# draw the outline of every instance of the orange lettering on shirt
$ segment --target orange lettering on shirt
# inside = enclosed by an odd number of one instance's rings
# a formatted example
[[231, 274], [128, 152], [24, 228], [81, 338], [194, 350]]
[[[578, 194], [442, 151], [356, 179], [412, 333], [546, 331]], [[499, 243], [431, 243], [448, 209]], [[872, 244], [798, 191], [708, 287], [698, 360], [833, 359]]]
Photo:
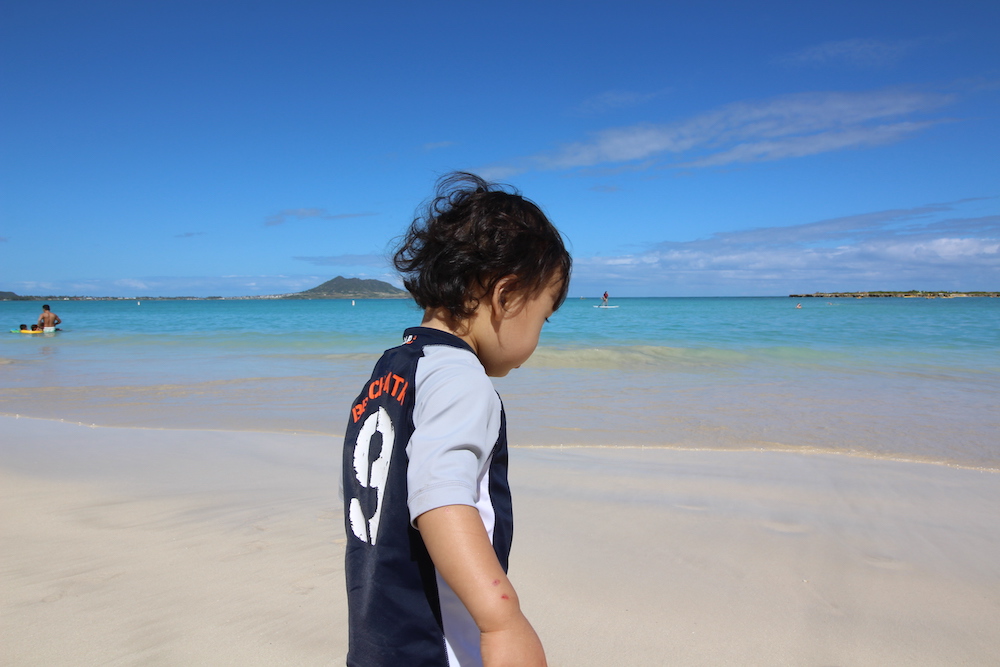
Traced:
[[367, 397], [359, 403], [354, 406], [351, 411], [353, 420], [355, 423], [359, 420], [364, 413], [367, 406], [368, 401]]
[[387, 375], [372, 381], [368, 388], [367, 396], [360, 402], [352, 407], [351, 413], [354, 422], [358, 421], [365, 413], [369, 400], [375, 400], [383, 394], [388, 394], [393, 397], [402, 405], [409, 385], [405, 378], [389, 372]]

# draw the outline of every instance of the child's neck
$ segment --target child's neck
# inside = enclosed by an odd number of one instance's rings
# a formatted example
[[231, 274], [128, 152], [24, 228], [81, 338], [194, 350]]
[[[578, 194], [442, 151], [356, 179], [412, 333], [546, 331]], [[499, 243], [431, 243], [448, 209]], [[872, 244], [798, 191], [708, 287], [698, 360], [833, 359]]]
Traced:
[[460, 320], [452, 316], [450, 312], [442, 308], [430, 308], [425, 311], [421, 326], [446, 332], [456, 336], [470, 345], [474, 352], [478, 354], [478, 346], [475, 334], [475, 322], [479, 313], [475, 313], [468, 320]]

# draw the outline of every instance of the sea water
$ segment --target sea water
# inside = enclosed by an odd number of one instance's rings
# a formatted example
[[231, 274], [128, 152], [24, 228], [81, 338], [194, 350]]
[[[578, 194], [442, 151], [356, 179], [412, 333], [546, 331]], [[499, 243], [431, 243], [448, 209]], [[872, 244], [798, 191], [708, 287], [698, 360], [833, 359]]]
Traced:
[[[617, 308], [595, 308], [595, 299], [569, 299], [544, 328], [538, 350], [525, 366], [495, 381], [507, 408], [512, 445], [788, 449], [919, 460], [1000, 470], [1000, 298], [931, 298], [797, 299], [774, 298], [652, 298], [612, 299]], [[62, 331], [53, 335], [0, 335], [0, 412], [107, 426], [234, 429], [342, 434], [351, 404], [381, 350], [398, 343], [403, 328], [420, 323], [420, 312], [407, 300], [123, 300], [115, 301], [52, 301], [52, 309], [63, 319]], [[0, 324], [5, 330], [38, 320], [39, 302], [0, 302]]]

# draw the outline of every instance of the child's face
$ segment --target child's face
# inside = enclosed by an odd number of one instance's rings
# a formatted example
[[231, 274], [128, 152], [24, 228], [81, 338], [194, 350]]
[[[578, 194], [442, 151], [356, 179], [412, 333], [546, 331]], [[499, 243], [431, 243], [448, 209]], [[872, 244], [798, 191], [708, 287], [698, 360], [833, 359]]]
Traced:
[[561, 286], [561, 281], [555, 277], [540, 291], [532, 295], [515, 295], [509, 299], [506, 310], [498, 317], [493, 318], [490, 332], [478, 340], [477, 353], [488, 375], [494, 377], [502, 377], [528, 360], [536, 348], [539, 340], [541, 330], [547, 318], [553, 314], [555, 305]]

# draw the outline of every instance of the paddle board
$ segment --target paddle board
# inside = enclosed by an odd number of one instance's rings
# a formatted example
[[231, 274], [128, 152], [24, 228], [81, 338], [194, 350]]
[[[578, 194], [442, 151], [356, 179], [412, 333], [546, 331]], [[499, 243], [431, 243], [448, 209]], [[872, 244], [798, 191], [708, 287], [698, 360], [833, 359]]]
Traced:
[[594, 308], [609, 309], [617, 308], [620, 306], [614, 305], [595, 305]]

